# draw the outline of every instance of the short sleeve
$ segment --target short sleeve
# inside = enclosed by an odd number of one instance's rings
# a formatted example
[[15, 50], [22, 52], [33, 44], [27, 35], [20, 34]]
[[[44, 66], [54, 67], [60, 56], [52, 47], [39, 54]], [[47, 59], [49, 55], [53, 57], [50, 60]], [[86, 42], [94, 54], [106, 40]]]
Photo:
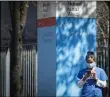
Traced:
[[80, 70], [77, 76], [77, 83], [82, 77], [82, 72]]
[[80, 79], [82, 78], [82, 72], [81, 71], [79, 72], [77, 77]]
[[100, 80], [104, 81], [107, 80], [108, 80], [108, 78], [104, 70], [102, 68], [100, 75]]

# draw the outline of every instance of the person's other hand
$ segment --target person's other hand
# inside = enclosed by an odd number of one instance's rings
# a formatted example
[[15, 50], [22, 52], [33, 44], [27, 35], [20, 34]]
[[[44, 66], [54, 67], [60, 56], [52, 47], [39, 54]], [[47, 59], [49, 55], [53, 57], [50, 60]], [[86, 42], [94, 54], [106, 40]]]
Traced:
[[93, 79], [94, 79], [98, 78], [96, 76], [96, 71], [92, 70], [91, 73], [93, 75]]

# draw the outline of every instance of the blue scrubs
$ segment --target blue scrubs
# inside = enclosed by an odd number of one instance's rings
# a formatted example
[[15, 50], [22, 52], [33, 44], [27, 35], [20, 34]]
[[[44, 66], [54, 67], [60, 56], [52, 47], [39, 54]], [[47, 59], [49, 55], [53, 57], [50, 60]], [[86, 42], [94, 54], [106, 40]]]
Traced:
[[[91, 77], [92, 78], [88, 78], [86, 81], [86, 82], [83, 87], [82, 90], [81, 96], [84, 97], [102, 97], [102, 88], [96, 85], [96, 81]], [[100, 80], [104, 81], [108, 79], [108, 78], [104, 70], [100, 68], [96, 67], [95, 69], [97, 78]], [[81, 78], [82, 80], [83, 75], [86, 73], [87, 69], [86, 67], [85, 69], [81, 70], [78, 75], [78, 82]]]

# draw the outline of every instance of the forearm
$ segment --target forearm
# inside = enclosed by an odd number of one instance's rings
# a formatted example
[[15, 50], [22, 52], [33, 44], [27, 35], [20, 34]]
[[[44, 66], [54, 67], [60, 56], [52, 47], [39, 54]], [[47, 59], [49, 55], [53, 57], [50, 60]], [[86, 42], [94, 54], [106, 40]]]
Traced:
[[85, 84], [85, 80], [82, 78], [78, 83], [78, 85], [80, 88]]
[[107, 83], [108, 82], [104, 81], [97, 79], [96, 85], [103, 88], [107, 87]]

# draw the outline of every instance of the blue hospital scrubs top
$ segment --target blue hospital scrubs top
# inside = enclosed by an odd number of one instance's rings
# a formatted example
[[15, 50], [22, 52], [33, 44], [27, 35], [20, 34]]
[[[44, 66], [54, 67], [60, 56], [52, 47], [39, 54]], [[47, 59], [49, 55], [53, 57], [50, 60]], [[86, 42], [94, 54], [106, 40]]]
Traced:
[[[96, 85], [96, 82], [92, 77], [87, 79], [85, 84], [84, 85], [82, 89], [81, 97], [102, 97], [102, 88]], [[97, 78], [103, 81], [107, 80], [108, 78], [104, 70], [101, 68], [96, 67], [95, 69]], [[88, 68], [84, 68], [86, 69], [81, 70], [78, 75], [78, 82], [81, 78], [82, 79], [83, 76], [86, 72]]]

